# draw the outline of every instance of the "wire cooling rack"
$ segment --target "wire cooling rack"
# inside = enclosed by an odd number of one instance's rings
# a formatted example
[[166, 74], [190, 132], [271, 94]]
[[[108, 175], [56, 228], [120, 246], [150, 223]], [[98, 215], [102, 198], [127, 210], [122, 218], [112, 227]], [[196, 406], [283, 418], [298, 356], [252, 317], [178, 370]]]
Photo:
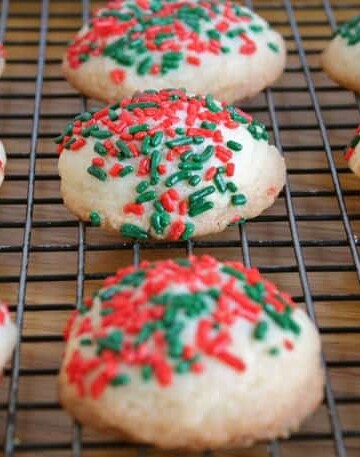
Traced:
[[242, 259], [246, 264], [254, 264], [271, 279], [294, 295], [296, 301], [305, 307], [318, 326], [322, 336], [327, 378], [325, 403], [290, 440], [267, 443], [242, 451], [205, 453], [206, 456], [288, 457], [354, 457], [360, 455], [360, 338], [359, 287], [360, 265], [357, 236], [360, 232], [360, 183], [348, 169], [342, 157], [342, 152], [359, 120], [359, 97], [334, 85], [321, 71], [318, 61], [319, 54], [338, 24], [359, 12], [360, 1], [314, 0], [303, 1], [276, 0], [247, 2], [283, 33], [287, 40], [289, 53], [287, 71], [278, 84], [242, 106], [268, 125], [274, 141], [286, 157], [288, 168], [287, 185], [274, 207], [253, 221], [230, 227], [224, 233], [186, 242], [167, 243], [151, 241], [141, 244], [126, 242], [77, 222], [61, 204], [53, 139], [71, 118], [93, 102], [85, 100], [64, 82], [60, 69], [61, 56], [67, 42], [87, 17], [95, 2], [70, 0], [45, 0], [41, 1], [1, 0], [0, 38], [8, 50], [8, 66], [0, 84], [0, 136], [7, 148], [9, 161], [6, 181], [0, 192], [0, 295], [9, 302], [21, 332], [21, 343], [17, 345], [12, 365], [5, 373], [0, 395], [0, 428], [4, 444], [4, 456], [25, 455], [111, 457], [181, 455], [122, 443], [75, 425], [59, 407], [56, 396], [56, 377], [62, 350], [61, 331], [69, 311], [81, 302], [84, 293], [90, 293], [102, 278], [119, 266], [139, 262], [140, 258], [155, 259], [195, 253], [210, 253], [220, 258]]

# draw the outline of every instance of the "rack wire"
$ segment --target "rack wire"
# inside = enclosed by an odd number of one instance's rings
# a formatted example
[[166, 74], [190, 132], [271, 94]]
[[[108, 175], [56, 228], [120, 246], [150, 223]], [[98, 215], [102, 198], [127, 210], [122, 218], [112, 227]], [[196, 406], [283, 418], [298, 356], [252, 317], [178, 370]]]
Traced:
[[96, 2], [68, 0], [1, 0], [0, 39], [6, 46], [9, 55], [6, 73], [0, 82], [0, 136], [7, 148], [9, 160], [7, 178], [0, 195], [0, 295], [9, 302], [21, 334], [11, 367], [6, 371], [0, 396], [0, 427], [3, 438], [5, 457], [18, 455], [81, 456], [158, 456], [166, 454], [153, 449], [119, 442], [72, 424], [56, 400], [56, 377], [62, 349], [61, 330], [68, 314], [97, 283], [119, 265], [138, 264], [141, 258], [153, 259], [208, 252], [220, 258], [240, 258], [248, 265], [253, 264], [294, 295], [295, 300], [308, 311], [322, 334], [326, 372], [326, 398], [321, 408], [290, 440], [279, 440], [244, 451], [206, 452], [206, 456], [279, 457], [300, 457], [308, 453], [313, 457], [356, 457], [360, 451], [360, 361], [358, 348], [360, 340], [359, 289], [360, 267], [358, 234], [360, 230], [359, 182], [348, 169], [342, 158], [342, 152], [359, 120], [360, 99], [330, 82], [319, 67], [318, 56], [338, 24], [359, 12], [359, 1], [293, 0], [247, 1], [248, 6], [253, 7], [283, 33], [287, 40], [289, 53], [288, 64], [284, 77], [277, 85], [242, 106], [266, 123], [276, 144], [287, 160], [288, 174], [286, 187], [274, 207], [253, 221], [230, 227], [224, 233], [185, 242], [125, 242], [75, 220], [62, 206], [54, 149], [51, 140], [73, 116], [95, 102], [84, 99], [64, 82], [60, 69], [61, 55], [69, 39], [86, 19]]

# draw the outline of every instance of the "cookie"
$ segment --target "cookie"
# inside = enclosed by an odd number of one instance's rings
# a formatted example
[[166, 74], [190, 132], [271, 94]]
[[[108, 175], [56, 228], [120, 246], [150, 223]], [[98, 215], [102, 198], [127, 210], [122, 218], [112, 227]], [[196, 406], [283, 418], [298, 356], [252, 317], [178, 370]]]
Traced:
[[1, 76], [4, 70], [5, 66], [5, 51], [3, 45], [0, 44], [0, 76]]
[[184, 240], [193, 235], [202, 235], [223, 230], [232, 220], [255, 217], [272, 204], [283, 186], [285, 178], [285, 163], [277, 149], [268, 143], [269, 137], [264, 125], [239, 109], [216, 101], [210, 94], [205, 97], [187, 95], [184, 90], [168, 89], [134, 94], [133, 98], [126, 98], [122, 102], [100, 110], [81, 114], [65, 129], [64, 134], [57, 138], [61, 181], [61, 190], [65, 205], [79, 218], [134, 239], [147, 239], [151, 236], [159, 239]]
[[6, 154], [2, 143], [0, 140], [0, 187], [4, 179], [5, 168], [6, 164]]
[[11, 319], [8, 309], [6, 305], [0, 301], [0, 373], [1, 373], [5, 365], [10, 358], [14, 349], [16, 341], [17, 335], [16, 328]]
[[194, 93], [212, 93], [221, 100], [230, 102], [255, 95], [278, 79], [284, 70], [286, 55], [284, 39], [260, 17], [245, 7], [223, 0], [189, 0], [185, 1], [163, 0], [123, 0], [109, 2], [106, 7], [97, 9], [89, 24], [83, 27], [70, 45], [64, 57], [63, 66], [64, 73], [70, 84], [86, 95], [110, 103], [131, 95], [136, 90], [159, 89], [166, 87], [185, 88]]
[[100, 289], [72, 315], [65, 332], [67, 344], [58, 383], [60, 402], [72, 416], [82, 423], [98, 429], [110, 431], [126, 439], [167, 448], [199, 449], [250, 445], [253, 441], [288, 436], [322, 401], [324, 377], [320, 361], [320, 338], [314, 326], [305, 313], [294, 304], [289, 296], [279, 291], [276, 286], [262, 277], [256, 269], [247, 269], [239, 262], [217, 262], [212, 256], [142, 263], [138, 269], [131, 267], [119, 269], [114, 276], [107, 278]]
[[355, 133], [355, 135], [345, 152], [344, 156], [346, 160], [347, 160], [352, 171], [358, 176], [360, 176], [360, 125], [359, 125]]
[[321, 59], [322, 65], [327, 74], [338, 84], [356, 92], [360, 92], [360, 15], [356, 16], [339, 28], [334, 39], [332, 40], [323, 53]]

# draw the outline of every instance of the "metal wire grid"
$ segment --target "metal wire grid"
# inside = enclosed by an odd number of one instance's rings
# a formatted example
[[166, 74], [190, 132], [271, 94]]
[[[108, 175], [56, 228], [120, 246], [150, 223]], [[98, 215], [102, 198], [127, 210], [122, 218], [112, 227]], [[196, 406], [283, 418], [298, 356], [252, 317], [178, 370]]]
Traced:
[[[39, 311], [70, 310], [71, 306], [63, 303], [31, 305], [26, 300], [27, 286], [32, 283], [71, 281], [76, 280], [76, 304], [81, 304], [85, 281], [101, 279], [108, 274], [103, 270], [99, 273], [86, 273], [85, 262], [86, 253], [105, 251], [131, 252], [134, 264], [138, 263], [143, 252], [180, 248], [190, 253], [202, 249], [215, 249], [222, 250], [241, 246], [245, 264], [251, 265], [251, 249], [267, 247], [287, 247], [293, 250], [295, 266], [273, 265], [260, 269], [265, 272], [282, 274], [294, 272], [299, 275], [301, 293], [294, 299], [305, 304], [311, 318], [317, 323], [315, 303], [325, 301], [337, 303], [360, 300], [359, 288], [351, 293], [313, 294], [309, 274], [313, 272], [329, 273], [343, 271], [352, 272], [360, 279], [360, 259], [353, 224], [360, 220], [360, 212], [347, 212], [346, 198], [360, 195], [359, 189], [343, 189], [341, 177], [349, 173], [348, 169], [337, 166], [333, 157], [342, 149], [343, 144], [331, 144], [328, 131], [339, 126], [324, 121], [325, 110], [352, 110], [358, 118], [359, 100], [356, 96], [352, 102], [321, 105], [320, 97], [323, 92], [330, 93], [340, 90], [334, 86], [317, 86], [313, 81], [320, 68], [309, 64], [309, 56], [319, 53], [320, 49], [305, 49], [299, 26], [336, 27], [336, 13], [343, 8], [356, 15], [359, 2], [305, 1], [292, 4], [290, 0], [256, 3], [257, 12], [283, 10], [291, 27], [291, 36], [286, 37], [297, 47], [288, 54], [298, 56], [300, 66], [288, 68], [287, 73], [303, 75], [307, 86], [278, 87], [265, 93], [265, 103], [252, 109], [258, 113], [267, 113], [274, 140], [281, 152], [294, 153], [301, 151], [325, 151], [327, 164], [315, 169], [289, 168], [289, 178], [283, 194], [287, 211], [285, 215], [270, 214], [261, 216], [251, 224], [285, 222], [289, 224], [291, 239], [270, 239], [250, 240], [247, 225], [239, 225], [237, 239], [202, 240], [160, 244], [150, 241], [143, 244], [114, 241], [101, 244], [85, 241], [88, 231], [83, 223], [72, 220], [39, 220], [33, 216], [36, 205], [55, 205], [61, 203], [60, 198], [36, 197], [35, 188], [37, 182], [57, 180], [56, 172], [38, 173], [35, 161], [42, 159], [54, 159], [56, 155], [38, 151], [39, 139], [53, 137], [57, 132], [40, 132], [39, 127], [41, 119], [58, 120], [59, 130], [67, 118], [67, 114], [42, 114], [41, 101], [48, 99], [72, 99], [79, 96], [70, 92], [48, 94], [42, 89], [47, 81], [62, 81], [62, 76], [45, 76], [46, 65], [58, 64], [60, 60], [47, 57], [48, 47], [67, 44], [46, 39], [50, 31], [70, 31], [67, 27], [49, 25], [49, 18], [79, 18], [78, 14], [72, 12], [50, 13], [51, 4], [61, 3], [70, 6], [74, 1], [41, 0], [39, 12], [11, 12], [12, 4], [27, 2], [2, 0], [0, 27], [0, 40], [9, 48], [18, 42], [6, 41], [8, 18], [33, 18], [39, 20], [39, 27], [20, 27], [24, 30], [39, 32], [39, 41], [20, 43], [24, 46], [38, 46], [38, 59], [9, 60], [10, 64], [37, 64], [37, 76], [4, 77], [4, 82], [34, 82], [34, 92], [0, 94], [0, 100], [34, 99], [33, 113], [0, 114], [1, 123], [11, 119], [32, 119], [30, 149], [26, 152], [8, 154], [10, 160], [28, 159], [29, 175], [16, 174], [8, 176], [8, 181], [27, 182], [27, 197], [0, 198], [0, 209], [8, 205], [25, 205], [25, 221], [0, 220], [0, 229], [23, 229], [23, 244], [0, 244], [0, 254], [17, 253], [21, 256], [19, 275], [0, 275], [0, 284], [18, 283], [17, 307], [13, 306], [18, 327], [22, 329], [26, 312]], [[6, 422], [4, 450], [6, 457], [20, 453], [42, 452], [46, 454], [61, 451], [61, 455], [81, 456], [87, 450], [122, 449], [135, 447], [117, 442], [83, 440], [80, 427], [74, 424], [71, 441], [35, 442], [20, 442], [16, 440], [18, 411], [26, 410], [34, 414], [42, 410], [56, 411], [60, 406], [55, 402], [19, 402], [19, 384], [23, 378], [30, 379], [34, 376], [56, 376], [56, 369], [21, 368], [21, 351], [24, 343], [35, 342], [44, 344], [60, 341], [60, 335], [22, 335], [22, 344], [17, 345], [11, 370], [4, 374], [10, 378], [8, 402], [1, 404], [1, 410], [6, 411]], [[296, 442], [332, 443], [334, 455], [341, 457], [350, 456], [347, 440], [360, 438], [360, 427], [349, 429], [343, 427], [339, 417], [339, 406], [360, 404], [360, 395], [335, 396], [327, 373], [326, 402], [331, 430], [327, 432], [301, 432], [290, 439]], [[291, 110], [315, 110], [316, 122], [305, 127], [319, 131], [322, 144], [284, 146], [281, 135], [284, 130], [298, 130], [305, 126], [280, 123], [278, 116]], [[77, 252], [77, 274], [29, 275], [30, 257], [32, 253], [59, 252]], [[351, 255], [351, 262], [344, 265], [334, 263], [330, 265], [308, 265], [305, 259], [304, 248], [345, 247]], [[342, 224], [345, 235], [343, 239], [302, 239], [299, 233], [299, 224], [310, 221], [324, 224], [336, 221]], [[39, 228], [59, 229], [77, 227], [77, 243], [56, 243], [36, 244], [32, 242], [32, 230]], [[296, 214], [296, 197], [311, 199], [317, 197], [335, 197], [338, 204], [338, 212]], [[333, 190], [311, 190], [292, 191], [290, 178], [306, 174], [323, 174], [332, 178]], [[288, 91], [308, 93], [310, 103], [290, 106], [275, 102], [275, 94]], [[319, 327], [324, 335], [360, 334], [360, 327], [356, 325]], [[352, 360], [328, 360], [324, 362], [328, 370], [333, 367], [341, 368], [360, 367], [360, 359]], [[296, 11], [304, 11], [310, 15], [319, 10], [325, 11], [327, 20], [297, 20]], [[275, 441], [267, 447], [268, 454], [275, 457], [283, 455], [283, 443]], [[11, 132], [2, 134], [2, 138], [14, 140], [29, 135]], [[89, 16], [89, 0], [82, 0], [82, 20]], [[328, 35], [306, 35], [307, 40], [329, 39]], [[354, 123], [341, 125], [345, 129], [352, 129], [358, 122], [354, 117]], [[148, 451], [141, 447], [137, 452], [144, 456]], [[86, 100], [82, 99], [82, 108], [86, 108]]]

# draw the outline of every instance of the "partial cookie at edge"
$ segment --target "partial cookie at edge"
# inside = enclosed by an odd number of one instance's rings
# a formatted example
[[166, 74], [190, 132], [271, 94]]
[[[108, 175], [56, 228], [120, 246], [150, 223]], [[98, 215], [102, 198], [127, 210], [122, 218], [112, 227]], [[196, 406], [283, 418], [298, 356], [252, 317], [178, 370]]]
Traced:
[[4, 179], [5, 170], [6, 162], [6, 155], [4, 147], [1, 141], [0, 142], [0, 187]]
[[[119, 20], [114, 17], [98, 18], [105, 10], [110, 14], [113, 10], [99, 9], [91, 33], [87, 26], [82, 29], [64, 57], [63, 69], [66, 77], [74, 87], [88, 96], [111, 103], [131, 94], [136, 90], [159, 89], [164, 87], [185, 88], [194, 93], [213, 93], [218, 99], [229, 102], [253, 96], [278, 79], [284, 70], [286, 57], [286, 50], [284, 41], [280, 34], [276, 32], [260, 17], [246, 8], [235, 4], [236, 11], [241, 11], [241, 16], [232, 13], [232, 21], [219, 12], [219, 18], [209, 23], [198, 18], [201, 31], [205, 26], [207, 33], [200, 31], [200, 39], [188, 38], [196, 31], [189, 29], [186, 20], [181, 27], [182, 19], [177, 18], [176, 27], [171, 24], [163, 27], [170, 27], [175, 38], [166, 38], [166, 34], [159, 30], [158, 34], [165, 37], [158, 46], [163, 50], [152, 51], [152, 47], [157, 45], [157, 35], [144, 45], [144, 52], [137, 54], [127, 43], [112, 50], [111, 46], [115, 40], [119, 40], [119, 34], [112, 36], [111, 27], [117, 30]], [[134, 2], [119, 2], [119, 10], [127, 14], [132, 11], [125, 6]], [[177, 62], [174, 56], [168, 64], [164, 54], [181, 56]], [[105, 21], [112, 24], [107, 35], [103, 30]], [[98, 34], [97, 30], [101, 30], [101, 44], [94, 39]], [[90, 49], [87, 37], [90, 32], [93, 44]], [[230, 11], [229, 7], [217, 2], [218, 7]], [[143, 39], [142, 32], [136, 32], [138, 41]], [[197, 7], [200, 2], [192, 0]], [[188, 37], [180, 39], [179, 35]], [[107, 44], [104, 50], [104, 40]], [[240, 34], [241, 29], [246, 32]], [[128, 22], [124, 20], [123, 25]]]

